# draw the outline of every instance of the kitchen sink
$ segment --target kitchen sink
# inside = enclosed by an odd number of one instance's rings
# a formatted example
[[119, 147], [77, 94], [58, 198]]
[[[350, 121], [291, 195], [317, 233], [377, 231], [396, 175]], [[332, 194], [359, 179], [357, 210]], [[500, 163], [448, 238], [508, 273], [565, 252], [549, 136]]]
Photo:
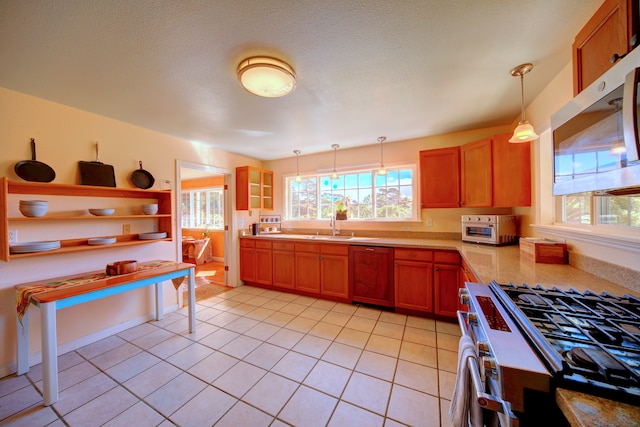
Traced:
[[306, 239], [323, 240], [346, 240], [355, 239], [355, 237], [349, 236], [342, 236], [338, 235], [334, 236], [324, 235], [312, 235], [308, 236], [305, 236]]

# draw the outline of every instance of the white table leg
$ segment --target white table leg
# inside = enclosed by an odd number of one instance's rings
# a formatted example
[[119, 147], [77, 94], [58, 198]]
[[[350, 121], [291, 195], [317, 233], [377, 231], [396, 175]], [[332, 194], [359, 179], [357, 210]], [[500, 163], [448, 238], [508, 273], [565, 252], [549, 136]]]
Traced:
[[188, 278], [188, 302], [189, 324], [189, 329], [190, 333], [194, 333], [196, 329], [195, 303], [195, 268], [190, 268]]
[[155, 285], [155, 293], [156, 305], [155, 320], [157, 321], [162, 320], [163, 316], [163, 282], [156, 282]]
[[57, 349], [56, 312], [56, 301], [40, 304], [41, 317], [42, 351], [43, 383], [44, 405], [47, 406], [51, 405], [58, 400], [58, 372]]
[[21, 375], [29, 372], [29, 311], [28, 308], [24, 315], [21, 324], [16, 316], [17, 334], [17, 375]]

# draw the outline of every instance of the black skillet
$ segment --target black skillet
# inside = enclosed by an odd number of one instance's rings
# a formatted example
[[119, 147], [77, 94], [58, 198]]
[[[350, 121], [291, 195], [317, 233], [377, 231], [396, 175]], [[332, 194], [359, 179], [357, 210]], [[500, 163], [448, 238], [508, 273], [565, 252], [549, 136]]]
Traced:
[[142, 161], [139, 161], [140, 168], [132, 172], [130, 176], [130, 179], [134, 186], [138, 188], [145, 189], [151, 188], [155, 182], [154, 177], [147, 171], [143, 169], [142, 165]]
[[15, 164], [14, 170], [19, 177], [26, 181], [45, 182], [50, 182], [54, 180], [56, 175], [54, 170], [48, 165], [42, 162], [36, 161], [36, 152], [35, 139], [31, 137], [31, 147], [32, 159], [21, 161]]

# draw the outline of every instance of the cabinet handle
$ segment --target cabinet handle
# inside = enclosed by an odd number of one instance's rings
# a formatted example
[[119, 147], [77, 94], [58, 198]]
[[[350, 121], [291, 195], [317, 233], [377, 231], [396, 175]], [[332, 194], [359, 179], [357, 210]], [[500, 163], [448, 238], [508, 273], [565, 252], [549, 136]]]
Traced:
[[365, 251], [375, 251], [375, 249], [373, 248], [365, 248]]
[[439, 271], [440, 268], [437, 267], [433, 270], [435, 271]]
[[618, 53], [614, 53], [610, 58], [610, 60], [611, 64], [615, 64], [618, 61], [626, 56], [626, 54], [619, 55]]

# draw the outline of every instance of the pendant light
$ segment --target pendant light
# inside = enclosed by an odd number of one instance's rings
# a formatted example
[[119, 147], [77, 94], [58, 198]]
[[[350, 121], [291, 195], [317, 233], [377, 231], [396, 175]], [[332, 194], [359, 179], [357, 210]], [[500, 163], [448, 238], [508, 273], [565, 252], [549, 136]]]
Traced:
[[302, 151], [297, 149], [293, 151], [296, 155], [296, 173], [295, 182], [301, 182], [302, 180], [299, 173], [299, 155], [301, 152]]
[[331, 179], [338, 179], [339, 177], [336, 170], [336, 158], [337, 148], [339, 148], [339, 144], [332, 144], [331, 146], [334, 151], [334, 155], [333, 170], [331, 177]]
[[383, 160], [383, 143], [386, 139], [386, 136], [381, 136], [376, 139], [380, 142], [380, 167], [378, 171], [378, 175], [386, 175], [387, 172], [384, 165]]
[[272, 98], [285, 96], [292, 92], [296, 86], [296, 79], [294, 71], [288, 64], [275, 58], [259, 56], [261, 57], [251, 57], [244, 60], [238, 65], [237, 74], [239, 81], [246, 90], [255, 95], [263, 97]]
[[521, 84], [521, 120], [515, 130], [513, 135], [509, 141], [511, 143], [519, 143], [533, 141], [539, 137], [535, 132], [533, 127], [525, 118], [524, 95], [524, 75], [528, 73], [532, 70], [533, 66], [530, 62], [525, 64], [522, 64], [514, 68], [510, 72], [513, 77], [519, 76]]

